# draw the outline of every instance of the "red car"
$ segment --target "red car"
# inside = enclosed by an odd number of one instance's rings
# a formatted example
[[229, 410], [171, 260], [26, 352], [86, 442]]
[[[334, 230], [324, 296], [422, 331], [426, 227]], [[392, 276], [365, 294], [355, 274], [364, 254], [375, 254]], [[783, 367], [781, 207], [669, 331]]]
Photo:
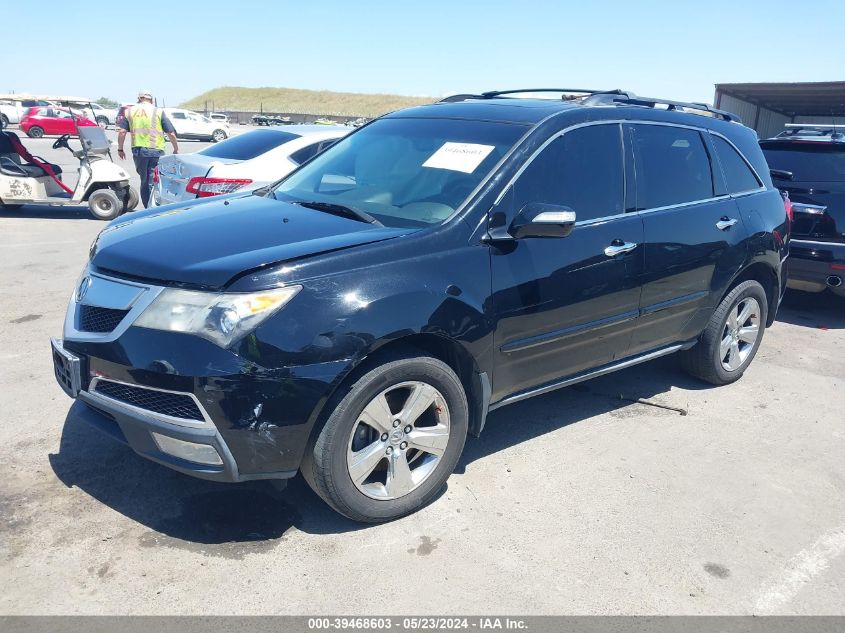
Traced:
[[95, 122], [83, 116], [73, 115], [68, 108], [53, 106], [31, 107], [21, 120], [20, 129], [32, 138], [39, 138], [45, 135], [59, 135], [68, 134], [76, 137], [77, 133], [73, 118], [75, 117], [78, 126], [97, 126]]

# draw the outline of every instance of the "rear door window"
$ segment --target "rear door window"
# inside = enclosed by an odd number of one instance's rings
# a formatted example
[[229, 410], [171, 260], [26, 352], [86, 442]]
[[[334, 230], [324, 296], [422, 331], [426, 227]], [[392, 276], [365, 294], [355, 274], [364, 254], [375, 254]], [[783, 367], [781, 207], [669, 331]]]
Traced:
[[728, 193], [734, 194], [756, 190], [760, 188], [761, 184], [751, 169], [742, 157], [731, 144], [721, 137], [715, 135], [711, 135], [712, 140], [726, 181]]
[[250, 160], [298, 137], [298, 135], [292, 133], [274, 130], [255, 130], [247, 133], [231, 137], [224, 141], [215, 144], [198, 152], [201, 155], [232, 160]]
[[637, 210], [653, 209], [709, 199], [714, 196], [713, 179], [709, 157], [700, 134], [697, 130], [672, 126], [636, 124], [632, 126], [632, 136], [637, 185], [636, 204]]
[[794, 181], [807, 182], [845, 182], [845, 143], [810, 141], [762, 141], [761, 146], [770, 168], [792, 172]]
[[552, 141], [528, 166], [514, 185], [516, 212], [528, 203], [545, 203], [571, 207], [576, 213], [577, 222], [621, 214], [624, 209], [624, 178], [623, 157], [620, 128], [618, 123], [583, 127], [566, 132], [563, 136]]

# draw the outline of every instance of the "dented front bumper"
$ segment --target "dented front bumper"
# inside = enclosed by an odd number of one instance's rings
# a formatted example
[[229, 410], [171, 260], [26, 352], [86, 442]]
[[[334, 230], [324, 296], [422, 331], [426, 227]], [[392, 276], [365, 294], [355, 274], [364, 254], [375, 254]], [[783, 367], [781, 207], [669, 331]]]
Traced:
[[255, 360], [243, 358], [202, 338], [184, 334], [130, 327], [115, 340], [106, 342], [65, 340], [60, 343], [64, 352], [78, 359], [78, 393], [67, 420], [87, 422], [128, 445], [140, 455], [184, 473], [218, 481], [291, 478], [298, 471], [318, 411], [347, 365], [343, 362], [269, 369]]

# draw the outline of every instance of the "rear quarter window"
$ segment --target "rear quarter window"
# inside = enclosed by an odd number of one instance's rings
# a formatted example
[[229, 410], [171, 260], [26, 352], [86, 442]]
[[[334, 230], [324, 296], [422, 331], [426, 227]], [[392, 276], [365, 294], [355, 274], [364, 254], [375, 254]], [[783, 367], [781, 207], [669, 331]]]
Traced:
[[811, 141], [762, 141], [761, 146], [770, 168], [792, 172], [794, 181], [813, 182], [845, 182], [845, 144]]
[[726, 183], [728, 192], [733, 194], [756, 190], [760, 188], [761, 184], [742, 156], [737, 152], [733, 146], [721, 137], [715, 135], [711, 135], [714, 147], [719, 160]]
[[233, 137], [197, 152], [202, 155], [217, 158], [233, 160], [249, 160], [299, 137], [292, 133], [274, 130], [256, 130]]

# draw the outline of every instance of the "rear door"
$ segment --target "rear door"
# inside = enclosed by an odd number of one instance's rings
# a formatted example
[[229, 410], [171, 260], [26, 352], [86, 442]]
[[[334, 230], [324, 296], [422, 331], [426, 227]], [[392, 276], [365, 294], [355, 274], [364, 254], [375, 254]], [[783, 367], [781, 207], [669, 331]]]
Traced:
[[727, 194], [706, 132], [694, 128], [663, 124], [637, 123], [625, 125], [636, 174], [636, 208], [644, 223], [645, 258], [640, 317], [632, 339], [631, 353], [642, 352], [695, 337], [703, 328], [726, 287], [745, 261], [747, 254], [746, 231], [736, 202]]
[[524, 205], [537, 202], [567, 206], [576, 211], [577, 223], [571, 234], [563, 238], [526, 238], [491, 246], [493, 306], [496, 323], [492, 401], [614, 360], [627, 354], [632, 324], [637, 317], [640, 291], [638, 286], [643, 264], [643, 225], [636, 213], [625, 213], [625, 166], [621, 124], [610, 123], [571, 128], [550, 142], [525, 167], [494, 212], [503, 212], [510, 222]]

